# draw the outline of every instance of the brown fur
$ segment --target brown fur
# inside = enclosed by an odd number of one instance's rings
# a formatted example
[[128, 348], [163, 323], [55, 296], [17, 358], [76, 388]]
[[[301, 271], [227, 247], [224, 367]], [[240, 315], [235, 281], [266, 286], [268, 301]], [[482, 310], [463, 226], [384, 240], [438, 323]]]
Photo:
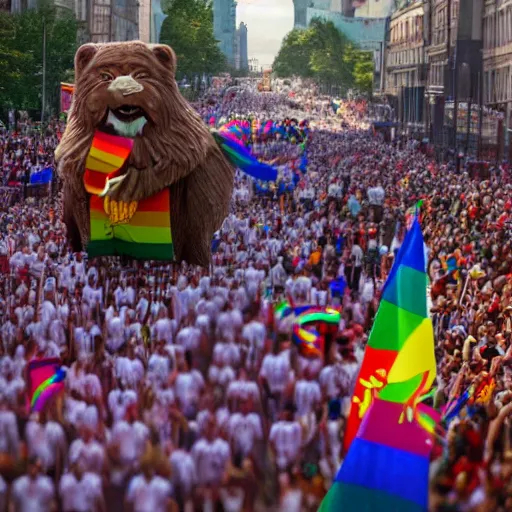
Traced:
[[[90, 235], [88, 197], [83, 185], [85, 162], [95, 130], [103, 121], [109, 108], [113, 110], [127, 103], [144, 109], [149, 119], [141, 136], [137, 136], [125, 170], [127, 177], [111, 196], [125, 201], [145, 199], [168, 186], [171, 190], [171, 223], [176, 260], [207, 266], [210, 260], [210, 249], [213, 233], [218, 230], [227, 214], [233, 186], [234, 169], [221, 152], [202, 120], [181, 95], [175, 80], [176, 58], [172, 49], [164, 45], [148, 45], [138, 42], [98, 44], [88, 44], [81, 47], [75, 56], [75, 93], [66, 129], [55, 155], [59, 173], [64, 182], [64, 220], [68, 229], [68, 237], [76, 251], [86, 246]], [[117, 92], [108, 91], [109, 83], [101, 78], [105, 71], [113, 76], [131, 75], [145, 87], [143, 91], [124, 97]]]

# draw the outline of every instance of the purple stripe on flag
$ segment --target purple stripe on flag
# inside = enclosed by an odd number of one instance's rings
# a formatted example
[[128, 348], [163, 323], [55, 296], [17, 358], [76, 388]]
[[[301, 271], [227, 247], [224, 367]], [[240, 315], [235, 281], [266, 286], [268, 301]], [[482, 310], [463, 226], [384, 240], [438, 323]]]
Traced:
[[432, 448], [432, 440], [430, 434], [418, 425], [416, 421], [410, 422], [405, 417], [403, 423], [399, 423], [400, 416], [404, 409], [404, 404], [389, 402], [375, 398], [370, 409], [364, 418], [359, 430], [357, 437], [373, 443], [404, 451], [424, 457], [428, 457]]

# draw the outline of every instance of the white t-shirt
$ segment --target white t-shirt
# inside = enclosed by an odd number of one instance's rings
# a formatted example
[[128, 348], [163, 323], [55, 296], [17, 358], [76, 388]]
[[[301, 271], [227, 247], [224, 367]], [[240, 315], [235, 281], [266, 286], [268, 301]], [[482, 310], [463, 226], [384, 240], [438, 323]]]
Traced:
[[191, 454], [183, 450], [174, 450], [170, 457], [170, 462], [172, 470], [172, 479], [174, 487], [179, 486], [185, 494], [190, 494], [197, 483], [197, 473], [194, 460]]
[[184, 407], [195, 405], [199, 399], [201, 390], [204, 388], [204, 380], [201, 374], [196, 370], [192, 370], [191, 372], [181, 373], [177, 376], [174, 386], [174, 392], [181, 406]]
[[62, 502], [62, 512], [90, 512], [95, 510], [96, 503], [101, 499], [103, 494], [101, 478], [97, 475], [92, 473], [85, 473], [79, 481], [76, 479], [75, 475], [71, 473], [67, 473], [62, 476], [59, 487], [59, 492]]
[[297, 422], [280, 421], [273, 424], [271, 428], [269, 438], [275, 447], [276, 455], [276, 463], [279, 469], [283, 470], [296, 461], [300, 451], [302, 440], [302, 430], [300, 424]]
[[352, 246], [351, 255], [354, 259], [354, 266], [356, 267], [360, 267], [362, 266], [364, 254], [363, 251], [359, 245], [356, 244]]
[[220, 484], [225, 471], [227, 464], [230, 459], [230, 446], [225, 440], [217, 438], [212, 443], [205, 439], [201, 439], [194, 444], [192, 448], [192, 456], [195, 462], [199, 485], [213, 485]]
[[92, 440], [86, 443], [81, 439], [77, 439], [71, 443], [69, 454], [69, 461], [71, 465], [79, 460], [84, 466], [86, 471], [101, 475], [102, 473], [105, 461], [105, 449], [103, 445], [95, 440]]
[[149, 430], [146, 425], [138, 421], [131, 424], [122, 420], [115, 423], [112, 429], [112, 434], [111, 441], [116, 444], [119, 444], [121, 461], [126, 464], [130, 464], [136, 462], [142, 456], [146, 442], [149, 437]]
[[17, 512], [46, 512], [50, 509], [50, 505], [54, 498], [55, 491], [53, 482], [49, 477], [42, 475], [37, 476], [33, 481], [27, 474], [19, 478], [13, 483], [12, 490], [12, 497], [17, 506]]
[[244, 457], [248, 455], [252, 452], [255, 442], [263, 438], [263, 430], [260, 416], [254, 413], [244, 415], [240, 413], [236, 413], [231, 415], [228, 422], [228, 430], [232, 441], [236, 449], [239, 450]]
[[56, 456], [58, 447], [65, 452], [67, 447], [67, 443], [64, 431], [60, 424], [52, 421], [48, 422], [44, 425], [29, 420], [26, 427], [26, 439], [28, 446], [28, 452], [30, 457], [35, 456], [39, 457], [43, 465], [46, 470], [54, 468], [56, 463]]
[[260, 372], [260, 376], [264, 377], [267, 381], [271, 392], [275, 393], [284, 391], [286, 387], [293, 378], [293, 371], [291, 368], [289, 356], [288, 352], [283, 352], [279, 354], [267, 354], [264, 358]]
[[307, 415], [313, 411], [314, 406], [320, 402], [322, 396], [319, 384], [315, 381], [299, 380], [295, 386], [294, 398], [297, 409], [296, 416], [300, 418]]
[[172, 485], [166, 480], [158, 476], [153, 477], [149, 483], [143, 475], [136, 475], [130, 482], [126, 496], [127, 501], [132, 503], [134, 512], [166, 512], [168, 499], [170, 499], [173, 491]]

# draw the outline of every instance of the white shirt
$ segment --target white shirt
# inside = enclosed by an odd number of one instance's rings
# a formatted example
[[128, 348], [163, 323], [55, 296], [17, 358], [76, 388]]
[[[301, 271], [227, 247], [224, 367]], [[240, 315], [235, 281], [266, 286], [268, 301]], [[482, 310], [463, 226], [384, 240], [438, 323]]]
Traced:
[[273, 424], [271, 428], [269, 438], [275, 448], [276, 454], [276, 463], [279, 469], [285, 469], [296, 461], [300, 451], [302, 440], [302, 430], [300, 424], [297, 422], [280, 421]]
[[125, 421], [118, 421], [113, 425], [111, 442], [119, 444], [120, 452], [120, 458], [124, 463], [129, 464], [136, 462], [142, 456], [146, 442], [149, 437], [149, 430], [146, 425], [138, 421], [131, 424]]
[[194, 460], [191, 454], [183, 450], [174, 450], [170, 457], [170, 461], [172, 472], [172, 479], [174, 487], [178, 486], [187, 494], [191, 493], [193, 488], [197, 485], [197, 473]]
[[186, 406], [195, 405], [199, 399], [201, 390], [204, 388], [204, 380], [201, 374], [196, 370], [192, 370], [191, 372], [181, 373], [177, 376], [174, 386], [175, 395], [182, 406]]
[[6, 453], [17, 457], [19, 453], [19, 438], [17, 422], [15, 414], [12, 411], [4, 410], [0, 412], [0, 453]]
[[360, 246], [356, 244], [352, 246], [351, 255], [354, 259], [354, 263], [355, 267], [359, 267], [362, 266], [362, 265], [364, 254]]
[[271, 392], [275, 393], [284, 391], [286, 387], [293, 377], [293, 372], [291, 368], [289, 356], [289, 352], [285, 352], [278, 354], [267, 354], [263, 360], [260, 372], [260, 376], [264, 377], [267, 381]]
[[296, 417], [300, 418], [312, 412], [314, 407], [321, 401], [321, 392], [319, 384], [315, 381], [300, 380], [296, 383], [295, 388], [294, 397], [297, 408]]
[[225, 471], [227, 464], [230, 459], [230, 451], [229, 444], [222, 439], [215, 439], [212, 443], [205, 439], [201, 439], [192, 446], [192, 456], [195, 462], [199, 485], [213, 485], [220, 484]]
[[97, 475], [92, 473], [85, 473], [79, 481], [76, 479], [75, 475], [71, 473], [67, 473], [62, 476], [59, 487], [59, 492], [62, 502], [62, 508], [63, 512], [92, 512], [96, 510], [96, 503], [101, 499], [103, 495], [101, 478]]
[[173, 491], [171, 484], [163, 478], [155, 476], [148, 482], [143, 475], [137, 475], [131, 480], [127, 490], [126, 499], [133, 504], [134, 512], [166, 512], [168, 499], [170, 499]]
[[255, 442], [263, 438], [263, 430], [260, 416], [255, 413], [244, 415], [240, 413], [236, 413], [229, 417], [228, 426], [228, 430], [232, 441], [236, 448], [244, 457], [248, 455], [252, 452]]
[[56, 459], [57, 449], [65, 450], [67, 447], [67, 443], [64, 431], [60, 424], [52, 421], [48, 422], [44, 425], [29, 420], [26, 427], [26, 438], [28, 446], [29, 457], [34, 456], [39, 457], [43, 465], [46, 470], [54, 468], [56, 463]]
[[13, 483], [12, 492], [12, 497], [18, 508], [16, 512], [46, 512], [50, 509], [50, 505], [54, 498], [55, 489], [52, 481], [49, 477], [42, 475], [37, 476], [33, 481], [27, 474], [19, 478]]
[[87, 472], [93, 473], [101, 475], [103, 470], [105, 459], [105, 450], [104, 446], [95, 440], [92, 440], [86, 443], [81, 439], [77, 439], [71, 443], [69, 454], [69, 463], [72, 464], [80, 460]]

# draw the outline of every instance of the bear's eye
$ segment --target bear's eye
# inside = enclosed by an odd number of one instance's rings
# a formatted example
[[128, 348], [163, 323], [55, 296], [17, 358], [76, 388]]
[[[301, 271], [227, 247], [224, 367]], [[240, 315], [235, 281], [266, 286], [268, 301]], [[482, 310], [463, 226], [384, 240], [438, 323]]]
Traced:
[[149, 77], [149, 75], [145, 72], [138, 72], [134, 74], [134, 78], [137, 79], [145, 79]]
[[114, 78], [113, 77], [110, 73], [106, 72], [102, 72], [100, 75], [102, 81], [106, 82], [113, 81]]

